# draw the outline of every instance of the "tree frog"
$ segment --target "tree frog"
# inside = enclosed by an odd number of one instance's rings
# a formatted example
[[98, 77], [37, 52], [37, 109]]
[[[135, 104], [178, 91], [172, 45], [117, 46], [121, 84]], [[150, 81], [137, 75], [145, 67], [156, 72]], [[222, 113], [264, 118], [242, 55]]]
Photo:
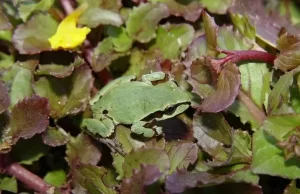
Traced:
[[[156, 121], [164, 120], [175, 116], [185, 111], [189, 106], [191, 102], [191, 95], [187, 92], [180, 89], [176, 84], [174, 80], [166, 78], [166, 74], [162, 72], [154, 72], [154, 73], [143, 75], [140, 81], [134, 76], [125, 76], [111, 82], [102, 89], [99, 92], [90, 102], [93, 118], [88, 118], [83, 120], [83, 126], [87, 128], [89, 132], [100, 135], [103, 137], [108, 137], [113, 133], [115, 128], [118, 124], [127, 125], [131, 125], [131, 130], [133, 133], [140, 134], [146, 137], [152, 137], [155, 133], [158, 134], [162, 133], [162, 129], [156, 125]], [[153, 84], [154, 81], [158, 83]]]

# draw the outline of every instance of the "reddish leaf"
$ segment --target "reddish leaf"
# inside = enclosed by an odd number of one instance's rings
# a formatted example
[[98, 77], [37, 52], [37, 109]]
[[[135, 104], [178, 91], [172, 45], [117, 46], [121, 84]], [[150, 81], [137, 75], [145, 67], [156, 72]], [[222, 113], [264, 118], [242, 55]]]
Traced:
[[6, 88], [5, 84], [1, 81], [0, 82], [0, 115], [3, 112], [9, 107], [10, 101], [7, 88]]
[[36, 134], [41, 133], [45, 130], [49, 123], [49, 103], [47, 99], [36, 95], [25, 99], [16, 104], [13, 108], [11, 112], [11, 116], [9, 128], [5, 135], [6, 139], [10, 139], [13, 145], [20, 137], [26, 139], [30, 138]]
[[206, 98], [203, 101], [199, 108], [202, 112], [219, 112], [229, 107], [234, 101], [238, 93], [240, 86], [241, 83], [240, 78], [240, 73], [237, 66], [231, 63], [226, 65], [224, 69], [220, 73], [216, 87], [216, 91], [214, 91]]
[[67, 155], [66, 159], [71, 167], [73, 167], [78, 164], [88, 164], [95, 165], [100, 161], [101, 155], [100, 151], [99, 150], [94, 144], [89, 137], [83, 134], [79, 134], [76, 138], [72, 138], [68, 144], [67, 145], [66, 155]]
[[141, 164], [141, 169], [135, 169], [134, 168], [132, 177], [125, 179], [123, 179], [120, 190], [121, 190], [120, 194], [128, 194], [139, 193], [143, 193], [144, 189], [144, 186], [150, 185], [157, 181], [157, 180], [162, 174], [159, 169], [159, 168], [153, 165], [147, 165]]
[[278, 49], [281, 51], [278, 57], [275, 59], [274, 64], [276, 67], [283, 71], [287, 71], [295, 68], [300, 65], [300, 44], [299, 46], [300, 40], [300, 35], [290, 35], [286, 33], [279, 38], [277, 42], [278, 46]]

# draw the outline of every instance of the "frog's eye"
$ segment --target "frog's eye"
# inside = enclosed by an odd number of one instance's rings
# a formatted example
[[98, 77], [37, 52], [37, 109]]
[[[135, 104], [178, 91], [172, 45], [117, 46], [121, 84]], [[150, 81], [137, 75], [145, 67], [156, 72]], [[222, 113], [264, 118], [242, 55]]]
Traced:
[[170, 106], [165, 109], [165, 114], [170, 114], [170, 115], [174, 113], [176, 109], [176, 107], [174, 106]]

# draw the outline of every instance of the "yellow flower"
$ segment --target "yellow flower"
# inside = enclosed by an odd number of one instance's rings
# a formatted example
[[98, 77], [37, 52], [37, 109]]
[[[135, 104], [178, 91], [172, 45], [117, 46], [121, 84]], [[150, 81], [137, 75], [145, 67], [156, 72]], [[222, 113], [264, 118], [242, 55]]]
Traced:
[[76, 28], [76, 23], [83, 12], [87, 9], [87, 5], [83, 4], [75, 10], [65, 18], [62, 21], [59, 25], [56, 32], [53, 36], [48, 39], [51, 45], [52, 50], [53, 49], [57, 49], [61, 48], [66, 49], [71, 49], [75, 48], [83, 43], [86, 38], [86, 36], [91, 30], [92, 29], [86, 27], [80, 28]]

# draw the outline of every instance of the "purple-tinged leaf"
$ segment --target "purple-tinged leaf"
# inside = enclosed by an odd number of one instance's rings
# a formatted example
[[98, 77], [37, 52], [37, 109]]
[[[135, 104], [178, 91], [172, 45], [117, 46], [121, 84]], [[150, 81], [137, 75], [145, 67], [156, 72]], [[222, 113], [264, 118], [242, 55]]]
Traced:
[[153, 165], [147, 165], [141, 164], [141, 167], [138, 171], [137, 169], [133, 170], [133, 174], [132, 177], [128, 178], [122, 180], [121, 189], [120, 187], [121, 194], [125, 194], [142, 193], [144, 192], [144, 187], [152, 184], [158, 180], [162, 174], [159, 169], [159, 168]]
[[170, 161], [168, 156], [164, 149], [156, 148], [141, 148], [131, 152], [125, 156], [123, 166], [124, 175], [127, 179], [133, 175], [133, 169], [140, 169], [140, 165], [142, 164], [151, 165], [157, 166], [162, 173], [166, 173], [169, 171], [170, 167]]
[[204, 11], [202, 14], [203, 19], [204, 31], [205, 31], [207, 54], [209, 56], [215, 56], [218, 54], [217, 49], [216, 51], [218, 45], [217, 44], [218, 27], [216, 24], [214, 20], [215, 19], [211, 17]]
[[8, 30], [12, 29], [12, 26], [8, 19], [1, 9], [0, 10], [0, 30]]
[[189, 1], [181, 0], [150, 0], [150, 2], [155, 3], [159, 2], [164, 4], [167, 5], [168, 9], [169, 9], [170, 15], [179, 16], [183, 16], [185, 20], [192, 22], [194, 22], [199, 18], [202, 11], [202, 6], [200, 2], [201, 1], [193, 0], [187, 0]]
[[185, 191], [187, 189], [201, 186], [210, 185], [215, 185], [220, 184], [224, 182], [228, 176], [228, 175], [213, 174], [206, 172], [200, 172], [194, 173], [183, 170], [183, 171], [179, 170], [168, 176], [167, 177], [165, 183], [166, 190], [170, 192], [171, 193], [181, 193]]
[[66, 159], [68, 163], [71, 167], [74, 167], [79, 164], [88, 164], [95, 165], [99, 162], [101, 157], [101, 153], [90, 138], [90, 137], [85, 135], [81, 133], [75, 138], [71, 138], [68, 144], [67, 145], [66, 155], [67, 155]]
[[280, 53], [274, 62], [275, 67], [276, 67], [285, 72], [295, 68], [300, 65], [300, 35], [290, 35], [286, 33], [281, 36], [280, 37], [277, 42]]
[[126, 24], [127, 31], [130, 36], [134, 39], [140, 42], [145, 43], [156, 37], [156, 35], [155, 31], [160, 20], [169, 16], [169, 11], [167, 6], [163, 4], [152, 4], [146, 3], [148, 4], [141, 4], [137, 7], [134, 8], [132, 12], [131, 12], [127, 21]]
[[214, 113], [222, 111], [229, 107], [234, 101], [238, 94], [240, 86], [241, 81], [240, 78], [240, 73], [238, 67], [234, 64], [230, 63], [225, 66], [225, 67], [221, 72], [218, 78], [217, 84], [216, 87], [216, 91], [214, 91], [205, 98], [199, 108], [202, 112], [210, 112]]
[[16, 143], [20, 137], [21, 138], [28, 139], [38, 133], [42, 133], [45, 130], [49, 123], [49, 101], [45, 98], [34, 95], [34, 96], [27, 98], [17, 103], [13, 108], [11, 112], [11, 116], [10, 123], [9, 127], [5, 134], [5, 139], [11, 141], [12, 144]]
[[62, 128], [58, 128], [58, 129], [53, 127], [49, 127], [43, 132], [42, 136], [44, 144], [54, 147], [64, 145], [69, 142], [70, 137], [69, 136]]
[[190, 142], [184, 143], [183, 143], [178, 142], [171, 146], [171, 148], [167, 151], [170, 161], [170, 169], [169, 173], [173, 173], [177, 169], [187, 169], [190, 164], [194, 164], [196, 161], [198, 157], [198, 146], [195, 144]]
[[8, 106], [9, 108], [10, 103], [9, 94], [8, 96], [8, 91], [4, 83], [0, 80], [0, 114], [6, 110], [7, 110]]
[[38, 14], [34, 16], [24, 24], [20, 24], [16, 29], [14, 32], [13, 37], [13, 43], [16, 49], [22, 54], [34, 54], [39, 53], [43, 51], [51, 50], [50, 44], [48, 40], [56, 31], [58, 25], [56, 21], [49, 15], [45, 14]]
[[205, 56], [207, 52], [206, 37], [204, 34], [193, 39], [192, 43], [189, 45], [186, 54], [186, 61], [193, 61], [201, 57]]

